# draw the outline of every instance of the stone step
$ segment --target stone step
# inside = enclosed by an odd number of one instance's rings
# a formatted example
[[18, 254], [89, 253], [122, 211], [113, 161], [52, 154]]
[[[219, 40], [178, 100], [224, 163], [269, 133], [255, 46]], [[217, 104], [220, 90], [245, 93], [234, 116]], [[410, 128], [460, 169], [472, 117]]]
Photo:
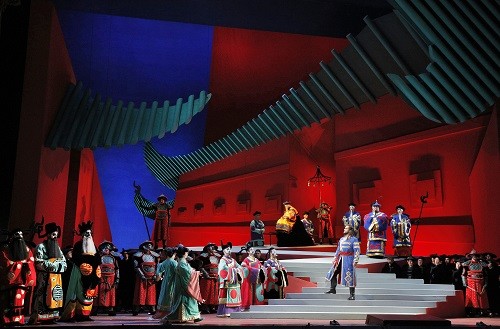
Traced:
[[[435, 289], [454, 290], [454, 286], [446, 284], [434, 285], [430, 285], [424, 284], [423, 280], [415, 279], [416, 280], [403, 279], [387, 280], [384, 282], [360, 281], [358, 278], [357, 286], [360, 287], [405, 287], [417, 289], [431, 287]], [[317, 282], [317, 287], [330, 287], [330, 281], [324, 281], [322, 282]], [[342, 286], [338, 285], [337, 288], [342, 288]]]
[[[446, 301], [446, 297], [450, 294], [443, 294], [436, 291], [434, 295], [428, 294], [420, 294], [419, 291], [414, 291], [411, 295], [405, 294], [387, 294], [383, 293], [373, 294], [365, 294], [361, 292], [356, 291], [356, 300], [398, 300], [421, 301]], [[346, 293], [340, 292], [336, 294], [314, 293], [286, 293], [286, 299], [337, 299], [346, 300], [349, 295], [348, 291], [344, 292]]]
[[357, 299], [353, 301], [349, 301], [345, 299], [327, 299], [329, 298], [321, 299], [272, 299], [268, 300], [268, 305], [310, 305], [308, 306], [317, 305], [326, 305], [328, 306], [345, 305], [349, 302], [349, 305], [365, 306], [369, 306], [373, 305], [389, 307], [395, 306], [414, 307], [425, 307], [432, 308], [437, 306], [438, 301], [420, 301], [398, 300], [361, 300]]
[[[395, 274], [391, 273], [376, 273], [360, 272], [356, 272], [357, 277], [369, 278], [378, 277], [392, 278], [396, 278]], [[300, 271], [294, 271], [296, 272], [292, 272], [294, 277], [317, 277], [323, 275], [323, 279], [327, 273], [327, 271], [323, 272], [316, 272], [318, 273], [312, 272]]]
[[[357, 277], [357, 282], [384, 282], [388, 283], [397, 281], [395, 276], [372, 276], [374, 277], [360, 275], [358, 276]], [[295, 276], [295, 277], [307, 279], [311, 282], [319, 283], [328, 282], [325, 277], [325, 275], [321, 276], [314, 276], [310, 277], [304, 276]]]
[[[251, 312], [277, 312], [284, 313], [307, 312], [345, 312], [370, 313], [377, 313], [387, 311], [387, 306], [371, 305], [361, 305], [348, 301], [343, 305], [313, 305], [309, 306], [301, 305], [253, 305], [249, 308]], [[390, 309], [392, 313], [426, 313], [426, 307], [413, 307], [392, 305]]]
[[[353, 312], [347, 309], [343, 311], [319, 312], [290, 312], [261, 311], [237, 312], [231, 313], [231, 318], [240, 319], [305, 319], [328, 320], [365, 320], [367, 315], [374, 312]], [[417, 312], [408, 310], [404, 311], [402, 310], [398, 313], [392, 310], [385, 310], [376, 311], [376, 314], [386, 314], [409, 315], [425, 314], [425, 310], [422, 312]]]
[[[294, 271], [303, 272], [318, 272], [327, 271], [331, 268], [332, 264], [322, 264], [307, 263], [303, 264], [284, 265], [288, 273], [289, 272], [296, 272]], [[368, 268], [362, 267], [358, 267], [355, 269], [359, 272], [368, 273]]]
[[[365, 294], [394, 294], [409, 295], [417, 293], [421, 295], [434, 295], [437, 293], [445, 295], [455, 295], [455, 290], [436, 289], [434, 288], [424, 289], [423, 287], [418, 289], [406, 288], [400, 287], [402, 288], [384, 287], [381, 288], [377, 287], [366, 287], [360, 286], [356, 288], [356, 293]], [[324, 293], [325, 289], [324, 287], [305, 287], [301, 289], [303, 293]], [[345, 287], [338, 287], [337, 292], [343, 292], [347, 293], [349, 290]]]

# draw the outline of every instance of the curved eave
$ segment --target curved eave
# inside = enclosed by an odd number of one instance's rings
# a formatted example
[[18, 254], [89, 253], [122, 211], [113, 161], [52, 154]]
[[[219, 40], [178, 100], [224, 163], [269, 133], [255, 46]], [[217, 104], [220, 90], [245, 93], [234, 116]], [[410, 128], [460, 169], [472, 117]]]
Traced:
[[132, 101], [126, 105], [120, 99], [115, 106], [109, 98], [104, 103], [98, 94], [92, 97], [89, 89], [84, 90], [82, 82], [78, 82], [76, 85], [70, 84], [68, 88], [51, 130], [45, 142], [45, 146], [52, 149], [63, 148], [67, 150], [74, 149], [80, 150], [86, 148], [94, 149], [100, 147], [122, 146], [128, 144], [135, 144], [141, 141], [148, 142], [154, 137], [163, 138], [167, 132], [174, 133], [181, 124], [189, 124], [193, 116], [201, 112], [210, 99], [212, 95], [202, 90], [197, 98], [191, 94], [185, 102], [181, 97], [173, 105], [167, 100], [160, 105], [157, 101], [152, 102], [150, 107], [143, 101], [137, 108]]

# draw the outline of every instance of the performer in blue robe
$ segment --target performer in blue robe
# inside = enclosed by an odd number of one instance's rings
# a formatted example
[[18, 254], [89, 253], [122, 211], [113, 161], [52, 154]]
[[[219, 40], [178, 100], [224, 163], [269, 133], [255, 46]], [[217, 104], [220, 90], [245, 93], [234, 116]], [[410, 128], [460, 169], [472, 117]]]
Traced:
[[356, 204], [351, 202], [348, 206], [349, 206], [349, 211], [347, 211], [344, 215], [342, 219], [344, 226], [349, 225], [354, 229], [355, 235], [354, 235], [358, 240], [358, 242], [361, 242], [359, 229], [361, 225], [361, 216], [359, 212], [355, 210]]
[[376, 258], [381, 258], [385, 257], [385, 245], [387, 240], [386, 236], [386, 232], [389, 220], [386, 214], [380, 211], [381, 204], [376, 201], [372, 204], [372, 212], [364, 216], [364, 227], [368, 232], [368, 238], [366, 256]]
[[355, 232], [352, 226], [346, 225], [343, 232], [344, 236], [340, 239], [332, 262], [333, 266], [327, 274], [325, 278], [331, 282], [331, 289], [326, 293], [331, 293], [335, 294], [337, 283], [339, 283], [344, 286], [349, 287], [350, 295], [348, 300], [355, 300], [356, 274], [356, 267], [359, 260], [360, 250], [358, 239], [354, 236]]
[[410, 235], [411, 225], [410, 218], [408, 214], [404, 213], [405, 207], [399, 204], [396, 208], [397, 213], [393, 214], [390, 224], [392, 232], [394, 237], [393, 246], [395, 250], [395, 255], [405, 257], [411, 256], [411, 251], [412, 243], [411, 245]]

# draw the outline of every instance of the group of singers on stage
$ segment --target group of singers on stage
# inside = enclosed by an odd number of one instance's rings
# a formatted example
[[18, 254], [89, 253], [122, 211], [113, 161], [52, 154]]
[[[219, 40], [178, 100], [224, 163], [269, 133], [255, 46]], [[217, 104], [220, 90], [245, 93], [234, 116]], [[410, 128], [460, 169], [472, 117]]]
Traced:
[[[242, 248], [248, 254], [240, 264], [232, 256], [232, 246], [230, 242], [222, 245], [220, 251], [214, 243], [208, 243], [198, 255], [182, 245], [155, 249], [153, 241], [145, 241], [135, 250], [123, 251], [124, 260], [112, 242], [104, 241], [96, 248], [93, 240], [92, 221], [80, 223], [77, 234], [82, 238], [71, 247], [61, 251], [58, 241], [61, 230], [59, 226], [52, 222], [45, 225], [45, 234], [38, 233], [44, 240], [33, 248], [25, 241], [22, 229], [12, 230], [0, 253], [0, 305], [2, 312], [1, 325], [46, 324], [57, 321], [70, 322], [91, 321], [91, 315], [101, 310], [112, 316], [117, 314], [115, 308], [119, 303], [122, 310], [130, 305], [133, 316], [146, 309], [152, 317], [164, 323], [175, 322], [187, 323], [201, 321], [200, 310], [207, 312], [217, 312], [218, 317], [229, 317], [232, 312], [248, 310], [250, 305], [263, 304], [268, 299], [284, 297], [283, 289], [288, 285], [286, 270], [281, 264], [275, 248], [269, 248], [267, 260], [263, 261], [256, 257], [254, 247], [250, 244]], [[134, 278], [130, 279], [129, 270], [133, 271]], [[133, 301], [128, 306], [127, 296]]]
[[[230, 242], [222, 245], [220, 251], [215, 243], [208, 243], [198, 256], [183, 245], [155, 249], [155, 241], [144, 241], [137, 250], [123, 252], [123, 260], [112, 242], [104, 241], [96, 247], [93, 240], [92, 221], [79, 223], [77, 235], [81, 238], [70, 248], [61, 249], [57, 241], [62, 229], [55, 223], [49, 223], [37, 233], [44, 240], [33, 248], [26, 243], [21, 228], [11, 231], [0, 255], [0, 305], [2, 312], [1, 325], [43, 324], [58, 321], [88, 321], [97, 310], [116, 316], [115, 308], [119, 299], [122, 308], [127, 306], [126, 299], [131, 299], [132, 314], [136, 315], [143, 309], [148, 309], [152, 319], [156, 319], [163, 323], [177, 322], [186, 323], [202, 321], [200, 309], [206, 312], [217, 312], [218, 317], [229, 317], [231, 313], [250, 309], [250, 305], [264, 304], [267, 299], [284, 298], [284, 289], [288, 283], [286, 269], [281, 265], [275, 248], [269, 248], [267, 260], [263, 261], [256, 257], [255, 246], [262, 245], [265, 226], [260, 217], [261, 213], [256, 211], [250, 225], [251, 239], [243, 249], [247, 254], [243, 260], [238, 261], [232, 257], [232, 246]], [[337, 282], [349, 288], [349, 300], [355, 300], [356, 270], [360, 254], [359, 229], [361, 225], [361, 217], [351, 202], [348, 212], [343, 217], [344, 228], [343, 235], [338, 242], [331, 268], [325, 276], [332, 283], [328, 293], [336, 293]], [[372, 212], [364, 216], [364, 227], [368, 232], [367, 257], [385, 257], [386, 228], [391, 226], [394, 236], [394, 245], [397, 256], [411, 256], [410, 219], [399, 204], [391, 220], [380, 210], [381, 205], [377, 201], [372, 204]], [[492, 262], [486, 263], [475, 253], [471, 253], [470, 258], [460, 263], [464, 268], [462, 275], [466, 289], [466, 307], [478, 310], [498, 310], [498, 298], [490, 308], [485, 291], [488, 282], [485, 275]], [[278, 242], [287, 234], [301, 233], [294, 228], [299, 227], [312, 239], [314, 228], [306, 213], [302, 220], [298, 215], [298, 211], [288, 202], [284, 202], [284, 214], [276, 223]], [[322, 238], [330, 238], [331, 224], [329, 214], [331, 207], [323, 202], [317, 212], [322, 222]], [[498, 287], [498, 272], [489, 271], [496, 274], [496, 281], [491, 281]], [[161, 195], [158, 199], [162, 205], [165, 201]]]

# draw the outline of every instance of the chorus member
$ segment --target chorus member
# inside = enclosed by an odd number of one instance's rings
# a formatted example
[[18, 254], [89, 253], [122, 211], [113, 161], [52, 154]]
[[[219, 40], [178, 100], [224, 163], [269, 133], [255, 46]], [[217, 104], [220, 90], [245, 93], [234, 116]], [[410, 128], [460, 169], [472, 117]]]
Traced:
[[385, 247], [387, 239], [386, 232], [389, 220], [386, 214], [380, 211], [381, 205], [376, 200], [372, 205], [372, 211], [364, 216], [364, 227], [368, 233], [368, 238], [366, 256], [376, 258], [381, 258], [385, 257]]

